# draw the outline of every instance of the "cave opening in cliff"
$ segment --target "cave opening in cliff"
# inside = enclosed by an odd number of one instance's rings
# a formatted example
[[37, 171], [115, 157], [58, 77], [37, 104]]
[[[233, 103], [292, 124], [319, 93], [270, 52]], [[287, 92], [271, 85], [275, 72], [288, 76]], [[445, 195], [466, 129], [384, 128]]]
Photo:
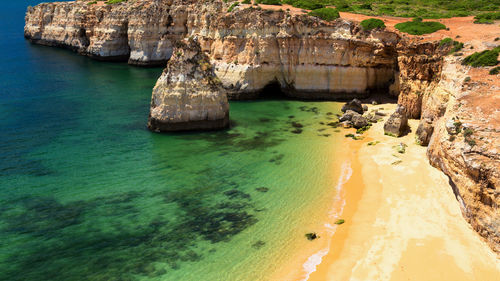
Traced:
[[266, 85], [258, 94], [258, 98], [263, 99], [290, 99], [287, 95], [283, 90], [279, 82], [275, 80], [275, 81], [272, 82]]

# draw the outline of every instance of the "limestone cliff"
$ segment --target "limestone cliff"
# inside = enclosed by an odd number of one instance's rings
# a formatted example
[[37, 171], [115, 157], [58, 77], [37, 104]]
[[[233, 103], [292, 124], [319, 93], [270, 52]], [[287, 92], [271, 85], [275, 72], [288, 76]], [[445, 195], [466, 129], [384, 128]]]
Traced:
[[202, 49], [206, 52], [215, 68], [216, 73], [231, 98], [253, 98], [268, 84], [278, 82], [286, 95], [317, 99], [331, 99], [367, 96], [370, 92], [386, 89], [393, 82], [396, 63], [396, 46], [400, 38], [397, 34], [384, 31], [363, 32], [357, 24], [340, 19], [330, 23], [305, 15], [293, 15], [283, 11], [268, 11], [251, 7], [236, 8], [231, 14], [227, 12], [228, 4], [221, 1], [139, 0], [110, 5], [101, 3], [90, 5], [85, 1], [40, 4], [29, 8], [26, 16], [25, 37], [35, 43], [69, 48], [94, 58], [114, 60], [128, 60], [129, 64], [142, 65], [164, 64], [171, 57], [175, 43], [185, 37], [198, 36]]
[[151, 130], [160, 131], [205, 130], [225, 128], [229, 125], [229, 106], [226, 93], [221, 86], [220, 82], [214, 73], [208, 58], [202, 51], [196, 38], [191, 38], [187, 40], [178, 42], [164, 72], [157, 82], [153, 90], [150, 114], [148, 126]]
[[421, 110], [424, 97], [433, 96], [429, 94], [439, 81], [442, 65], [444, 55], [447, 50], [440, 47], [437, 42], [423, 42], [425, 43], [413, 42], [406, 39], [399, 42], [398, 47], [399, 54], [398, 59], [399, 79], [398, 83], [399, 87], [398, 105], [399, 104], [404, 106], [407, 117], [417, 119], [421, 117]]
[[[482, 91], [469, 87], [465, 81], [468, 74], [468, 68], [460, 65], [460, 59], [452, 56], [437, 58], [430, 53], [430, 58], [420, 58], [424, 61], [429, 62], [434, 61], [434, 65], [419, 64], [400, 64], [400, 67], [411, 69], [401, 69], [401, 73], [408, 71], [415, 73], [423, 73], [423, 82], [419, 79], [410, 79], [402, 82], [403, 87], [420, 90], [420, 94], [410, 91], [406, 92], [402, 90], [399, 99], [399, 103], [412, 109], [407, 114], [413, 117], [422, 116], [417, 133], [418, 140], [424, 145], [429, 144], [427, 155], [432, 165], [440, 169], [448, 176], [456, 197], [460, 204], [464, 216], [472, 226], [489, 244], [493, 250], [500, 253], [500, 110], [500, 91], [494, 87], [486, 87]], [[428, 80], [430, 72], [435, 78]]]

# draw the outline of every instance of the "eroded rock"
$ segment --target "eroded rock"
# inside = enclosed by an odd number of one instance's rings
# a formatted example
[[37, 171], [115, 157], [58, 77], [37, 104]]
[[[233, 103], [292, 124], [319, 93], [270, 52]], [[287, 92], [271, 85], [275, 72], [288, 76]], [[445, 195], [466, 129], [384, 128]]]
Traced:
[[405, 108], [402, 106], [398, 106], [398, 107], [395, 112], [391, 115], [384, 125], [384, 132], [385, 134], [394, 136], [399, 137], [405, 134], [408, 130], [409, 129], [408, 124], [408, 119], [406, 116], [405, 112]]
[[151, 130], [156, 131], [207, 130], [226, 128], [229, 124], [229, 106], [226, 93], [214, 72], [208, 56], [203, 53], [197, 39], [193, 38], [178, 42], [173, 55], [153, 91], [150, 114], [148, 126]]
[[431, 119], [427, 118], [423, 118], [420, 122], [416, 132], [417, 143], [423, 146], [427, 146], [433, 133], [434, 129], [433, 123]]
[[362, 128], [368, 125], [368, 122], [366, 118], [360, 115], [354, 115], [351, 120], [352, 124], [353, 127], [357, 129]]
[[356, 99], [353, 99], [353, 100], [345, 104], [342, 108], [342, 112], [346, 112], [349, 110], [356, 112], [360, 114], [363, 114], [364, 110], [363, 106], [360, 100]]

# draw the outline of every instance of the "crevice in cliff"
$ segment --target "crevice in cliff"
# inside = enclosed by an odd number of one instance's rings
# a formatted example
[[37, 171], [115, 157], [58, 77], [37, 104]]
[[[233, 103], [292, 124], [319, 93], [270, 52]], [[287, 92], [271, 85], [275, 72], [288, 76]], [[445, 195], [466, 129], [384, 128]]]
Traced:
[[78, 38], [79, 36], [80, 40], [82, 47], [86, 49], [90, 44], [90, 39], [87, 35], [86, 29], [81, 27], [78, 33]]

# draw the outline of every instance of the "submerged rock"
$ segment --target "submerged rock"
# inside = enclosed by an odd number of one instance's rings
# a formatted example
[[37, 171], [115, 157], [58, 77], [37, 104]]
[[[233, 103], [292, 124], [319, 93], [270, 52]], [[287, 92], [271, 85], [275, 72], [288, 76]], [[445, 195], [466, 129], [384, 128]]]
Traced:
[[403, 106], [398, 106], [398, 107], [395, 112], [391, 115], [384, 125], [384, 130], [385, 134], [394, 136], [399, 137], [406, 133], [409, 129], [408, 124], [408, 119], [405, 114], [405, 110]]
[[174, 53], [162, 75], [159, 79], [153, 91], [148, 127], [154, 131], [210, 130], [226, 128], [229, 124], [229, 106], [227, 96], [215, 74], [209, 59], [202, 51], [196, 38], [191, 38], [177, 43]]
[[311, 241], [316, 239], [320, 237], [315, 233], [308, 233], [304, 235], [306, 236], [306, 238]]

